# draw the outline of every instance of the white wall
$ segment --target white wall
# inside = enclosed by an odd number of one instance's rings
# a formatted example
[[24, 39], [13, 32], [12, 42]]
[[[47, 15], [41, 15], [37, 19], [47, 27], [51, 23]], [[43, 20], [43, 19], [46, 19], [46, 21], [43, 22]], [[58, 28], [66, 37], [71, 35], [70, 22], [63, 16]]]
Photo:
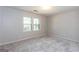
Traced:
[[61, 13], [54, 15], [53, 15], [49, 17], [48, 18], [48, 35], [50, 36], [54, 36], [66, 39], [79, 42], [79, 11], [77, 10], [72, 10], [74, 11], [69, 11]]
[[[7, 7], [0, 7], [0, 45], [3, 44], [10, 42], [12, 42], [20, 40], [26, 38], [33, 37], [46, 35], [47, 33], [48, 32], [48, 35], [52, 36], [63, 37], [63, 38], [75, 41], [77, 41], [78, 43], [79, 39], [79, 11], [77, 10], [66, 12], [61, 13], [47, 17], [47, 18], [44, 16], [38, 15], [31, 13], [27, 12], [17, 9], [15, 9]], [[30, 32], [25, 32], [24, 34], [23, 30], [23, 26], [22, 22], [23, 20], [23, 16], [24, 16], [39, 17], [41, 22], [41, 30], [37, 32], [32, 32], [34, 31]], [[47, 24], [48, 22], [48, 26], [47, 28]], [[47, 23], [46, 21], [47, 19]], [[48, 27], [48, 31], [47, 30]]]
[[[4, 27], [2, 28], [2, 31], [0, 30], [0, 32], [2, 32], [3, 33], [3, 35], [1, 34], [2, 36], [0, 37], [0, 44], [9, 43], [9, 42], [14, 42], [25, 38], [29, 38], [29, 37], [43, 36], [43, 35], [46, 35], [46, 23], [45, 23], [46, 22], [45, 16], [41, 16], [41, 15], [36, 15], [37, 14], [29, 13], [29, 12], [26, 12], [18, 9], [9, 8], [9, 7], [3, 7], [4, 8], [0, 7], [0, 29], [1, 27]], [[41, 30], [40, 31], [33, 32], [32, 30], [31, 32], [23, 32], [23, 18], [24, 16], [38, 17], [40, 19], [40, 22], [41, 22]], [[1, 23], [2, 20], [3, 24]], [[1, 17], [3, 18], [1, 19]], [[1, 13], [3, 13], [1, 14]], [[1, 10], [2, 10], [2, 11]], [[2, 14], [3, 14], [3, 15]], [[3, 31], [3, 32], [2, 31]], [[2, 37], [3, 36], [3, 37]]]
[[3, 35], [3, 30], [2, 32], [3, 28], [3, 22], [2, 18], [3, 14], [2, 13], [3, 9], [2, 11], [3, 7], [0, 7], [0, 41], [2, 41]]

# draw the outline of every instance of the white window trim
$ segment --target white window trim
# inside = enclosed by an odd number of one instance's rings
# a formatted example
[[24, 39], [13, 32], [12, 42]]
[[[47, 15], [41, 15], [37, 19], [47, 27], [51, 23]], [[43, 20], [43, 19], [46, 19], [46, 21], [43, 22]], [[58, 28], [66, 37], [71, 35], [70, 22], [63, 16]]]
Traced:
[[[39, 17], [33, 17], [32, 22], [32, 31], [36, 32], [34, 31], [40, 31], [40, 21]], [[37, 18], [39, 20], [39, 24], [33, 24], [34, 18]], [[38, 30], [34, 30], [34, 26], [33, 28], [34, 25], [38, 25], [39, 29]]]
[[[31, 18], [31, 24], [25, 24], [23, 23], [23, 32], [31, 32], [32, 30], [32, 17], [28, 16], [24, 16], [23, 18], [23, 22], [24, 22], [24, 17], [28, 17]], [[31, 25], [31, 30], [27, 31], [28, 30], [24, 30], [24, 25]]]
[[[40, 27], [41, 23], [40, 25], [40, 21], [39, 17], [35, 17], [25, 16], [23, 17], [30, 17], [31, 19], [31, 24], [27, 24], [27, 25], [31, 25], [31, 30], [30, 31], [24, 30], [24, 26], [25, 24], [23, 22], [23, 32], [30, 32], [34, 31], [32, 32], [40, 31], [41, 25]], [[39, 24], [33, 24], [34, 18], [37, 18], [39, 20]], [[34, 26], [33, 28], [34, 25], [38, 25], [39, 29], [38, 30], [34, 30]], [[23, 18], [23, 20], [24, 20], [24, 19]]]

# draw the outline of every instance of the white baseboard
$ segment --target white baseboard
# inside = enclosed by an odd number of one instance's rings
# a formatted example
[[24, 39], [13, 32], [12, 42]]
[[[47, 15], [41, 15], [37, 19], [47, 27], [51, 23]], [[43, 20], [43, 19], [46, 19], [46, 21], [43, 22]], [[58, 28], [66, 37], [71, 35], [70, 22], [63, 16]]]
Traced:
[[42, 33], [38, 35], [33, 35], [25, 38], [14, 41], [3, 43], [0, 44], [0, 46], [3, 46], [8, 44], [12, 44], [18, 42], [25, 40], [26, 40], [39, 37], [45, 36], [47, 35]]
[[77, 42], [79, 43], [79, 41], [74, 38], [70, 38], [64, 35], [60, 34], [55, 34], [53, 35], [48, 35], [51, 37], [57, 37], [63, 39], [72, 41]]

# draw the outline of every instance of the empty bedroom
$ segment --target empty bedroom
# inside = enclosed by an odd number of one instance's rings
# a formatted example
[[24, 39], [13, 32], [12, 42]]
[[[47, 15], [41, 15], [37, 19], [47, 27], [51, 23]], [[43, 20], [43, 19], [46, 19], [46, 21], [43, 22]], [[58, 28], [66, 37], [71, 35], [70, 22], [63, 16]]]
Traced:
[[79, 7], [77, 6], [0, 6], [0, 52], [79, 52]]

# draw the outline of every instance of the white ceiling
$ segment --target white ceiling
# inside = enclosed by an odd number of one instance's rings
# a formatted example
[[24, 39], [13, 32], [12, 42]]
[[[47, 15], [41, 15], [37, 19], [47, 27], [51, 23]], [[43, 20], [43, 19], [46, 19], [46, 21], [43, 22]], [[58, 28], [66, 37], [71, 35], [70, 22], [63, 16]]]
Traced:
[[[49, 6], [52, 7], [48, 10], [44, 10], [39, 6], [15, 6], [12, 8], [16, 8], [20, 9], [31, 12], [44, 15], [49, 15], [58, 13], [67, 11], [79, 8], [76, 6]], [[34, 12], [33, 10], [37, 10], [39, 12]]]

